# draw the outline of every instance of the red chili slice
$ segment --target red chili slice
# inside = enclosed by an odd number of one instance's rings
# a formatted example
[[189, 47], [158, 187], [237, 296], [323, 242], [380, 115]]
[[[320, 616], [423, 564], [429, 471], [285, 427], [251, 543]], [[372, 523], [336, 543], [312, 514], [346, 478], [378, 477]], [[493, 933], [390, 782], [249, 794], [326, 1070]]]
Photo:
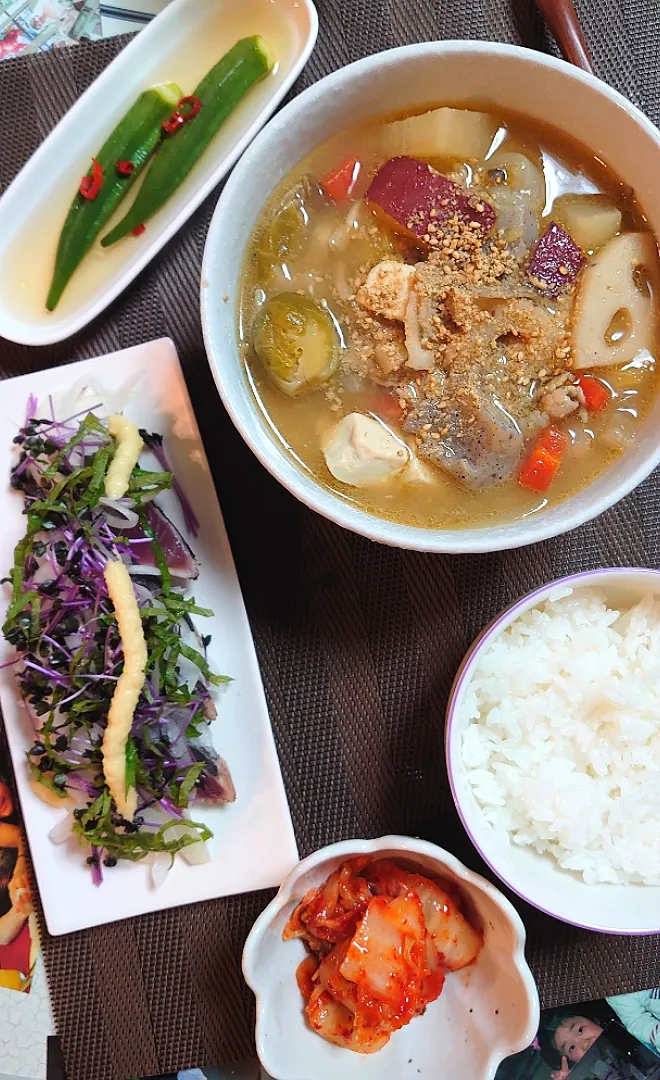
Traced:
[[198, 115], [202, 107], [202, 101], [195, 95], [189, 95], [181, 99], [178, 104], [178, 109], [180, 110], [184, 107], [189, 107], [189, 111], [183, 113], [184, 120], [188, 121]]
[[91, 175], [85, 175], [80, 182], [79, 192], [81, 196], [88, 200], [94, 200], [100, 192], [103, 181], [103, 171], [102, 167], [96, 159], [92, 157], [92, 164]]
[[162, 123], [162, 129], [168, 134], [173, 134], [185, 123], [185, 119], [183, 115], [176, 110], [169, 118]]
[[135, 166], [133, 161], [128, 160], [117, 161], [116, 170], [118, 175], [122, 177], [130, 177], [134, 171]]
[[138, 237], [142, 235], [146, 230], [146, 226], [143, 224], [136, 226], [132, 231], [132, 235]]

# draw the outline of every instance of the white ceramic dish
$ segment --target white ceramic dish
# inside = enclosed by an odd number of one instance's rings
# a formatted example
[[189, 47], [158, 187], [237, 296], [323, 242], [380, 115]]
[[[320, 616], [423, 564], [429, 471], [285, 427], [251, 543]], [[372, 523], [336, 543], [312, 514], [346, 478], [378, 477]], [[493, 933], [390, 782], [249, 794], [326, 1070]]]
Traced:
[[[284, 881], [276, 897], [260, 916], [248, 937], [243, 956], [243, 974], [257, 997], [256, 1047], [264, 1070], [277, 1080], [377, 1080], [398, 1080], [409, 1077], [431, 1080], [446, 1074], [467, 1080], [492, 1080], [501, 1059], [530, 1045], [540, 1020], [537, 989], [524, 957], [525, 929], [515, 909], [490, 883], [461, 864], [453, 855], [426, 841], [399, 836], [388, 836], [373, 840], [348, 840], [326, 847], [303, 860]], [[351, 857], [373, 852], [374, 858], [396, 858], [457, 886], [484, 927], [484, 946], [473, 966], [448, 976], [442, 994], [424, 1013], [392, 1036], [390, 1042], [374, 1055], [361, 1055], [326, 1042], [307, 1025], [295, 976], [296, 968], [306, 954], [302, 941], [282, 941], [282, 931], [296, 904], [308, 889], [322, 884], [338, 865]]]
[[[2, 382], [0, 413], [0, 566], [3, 574], [13, 563], [13, 547], [25, 530], [21, 498], [9, 489], [8, 478], [14, 451], [12, 440], [24, 418], [27, 398], [31, 392], [47, 407], [49, 394], [61, 393], [85, 376], [109, 390], [134, 385], [134, 396], [126, 406], [126, 414], [140, 426], [163, 434], [171, 463], [200, 520], [200, 534], [192, 543], [201, 564], [200, 576], [194, 583], [194, 597], [216, 615], [204, 621], [204, 633], [212, 634], [208, 660], [214, 670], [232, 675], [234, 681], [217, 697], [218, 717], [213, 726], [214, 745], [229, 764], [237, 791], [236, 803], [195, 812], [212, 829], [211, 862], [193, 867], [178, 859], [159, 889], [153, 889], [147, 864], [121, 864], [106, 873], [102, 887], [94, 887], [83, 853], [73, 840], [57, 847], [47, 836], [64, 812], [46, 805], [30, 788], [24, 754], [33, 741], [33, 728], [19, 697], [11, 668], [0, 669], [0, 699], [28, 838], [49, 933], [62, 934], [152, 911], [276, 885], [297, 860], [297, 850], [252, 638], [218, 502], [173, 342], [163, 339], [110, 355]], [[163, 509], [186, 535], [178, 501], [169, 492], [161, 495]], [[8, 589], [0, 588], [0, 625], [7, 607]], [[0, 664], [12, 658], [10, 647], [1, 639]]]
[[518, 601], [492, 622], [474, 642], [459, 668], [449, 699], [446, 728], [446, 758], [452, 793], [460, 816], [473, 843], [489, 866], [509, 888], [535, 907], [563, 921], [589, 929], [614, 934], [648, 934], [660, 932], [660, 887], [637, 885], [588, 885], [580, 877], [562, 869], [548, 856], [541, 856], [530, 850], [510, 843], [506, 834], [498, 834], [485, 819], [467, 780], [460, 750], [465, 723], [460, 714], [466, 691], [481, 653], [520, 615], [547, 600], [557, 587], [567, 584], [576, 589], [585, 586], [597, 587], [605, 592], [609, 602], [615, 605], [636, 603], [645, 593], [660, 594], [660, 572], [638, 568], [620, 569], [614, 568], [581, 573], [550, 583]]
[[[318, 20], [312, 0], [188, 0], [175, 0], [157, 18], [141, 31], [88, 89], [46, 139], [0, 199], [0, 336], [29, 345], [46, 345], [69, 337], [103, 311], [151, 260], [220, 181], [282, 99], [306, 63], [316, 40]], [[106, 251], [96, 244], [74, 276], [55, 312], [49, 314], [44, 307], [61, 226], [79, 183], [93, 155], [142, 90], [157, 82], [174, 81], [189, 95], [201, 78], [238, 38], [260, 32], [270, 44], [279, 61], [275, 73], [251, 91], [222, 128], [192, 172], [139, 238], [129, 237]], [[117, 211], [116, 221], [125, 213], [131, 196]]]
[[395, 546], [446, 552], [476, 552], [513, 548], [563, 533], [598, 515], [635, 487], [660, 462], [660, 395], [634, 445], [588, 488], [562, 503], [518, 521], [479, 528], [433, 530], [400, 524], [368, 514], [318, 483], [310, 473], [299, 468], [267, 426], [255, 402], [239, 358], [236, 340], [238, 277], [248, 239], [260, 209], [290, 168], [322, 141], [355, 122], [387, 112], [446, 101], [457, 105], [492, 101], [504, 109], [523, 110], [527, 116], [556, 125], [612, 166], [621, 180], [634, 189], [651, 227], [660, 236], [660, 188], [652, 181], [660, 168], [660, 133], [640, 111], [604, 83], [559, 60], [517, 47], [484, 42], [461, 41], [418, 44], [367, 57], [329, 76], [299, 95], [262, 131], [234, 171], [221, 195], [208, 236], [202, 274], [202, 317], [209, 362], [223, 402], [245, 440], [266, 468], [304, 503], [343, 526], [375, 540]]

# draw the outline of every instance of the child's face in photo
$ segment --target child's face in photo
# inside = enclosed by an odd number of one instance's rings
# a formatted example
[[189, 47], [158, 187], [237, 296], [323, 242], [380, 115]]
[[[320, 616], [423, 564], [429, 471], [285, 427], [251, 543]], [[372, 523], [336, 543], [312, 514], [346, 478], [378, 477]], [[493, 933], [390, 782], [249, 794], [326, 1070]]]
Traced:
[[557, 1027], [554, 1040], [559, 1053], [573, 1064], [579, 1062], [602, 1033], [603, 1029], [596, 1023], [582, 1016], [568, 1017]]

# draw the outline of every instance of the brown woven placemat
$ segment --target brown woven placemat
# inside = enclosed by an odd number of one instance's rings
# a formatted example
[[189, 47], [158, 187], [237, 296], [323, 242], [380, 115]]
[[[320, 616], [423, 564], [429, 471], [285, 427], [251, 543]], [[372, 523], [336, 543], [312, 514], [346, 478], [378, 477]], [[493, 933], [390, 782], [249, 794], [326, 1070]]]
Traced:
[[[271, 479], [243, 444], [221, 408], [205, 360], [198, 315], [198, 279], [205, 235], [214, 202], [212, 198], [133, 286], [103, 317], [73, 340], [51, 348], [31, 349], [0, 342], [0, 375], [5, 377], [117, 349], [169, 333], [178, 347], [224, 512], [254, 633], [301, 853], [341, 838], [399, 832], [422, 836], [448, 847], [472, 867], [484, 869], [457, 821], [446, 782], [442, 748], [444, 706], [454, 672], [470, 641], [493, 614], [518, 595], [558, 575], [605, 564], [660, 566], [658, 478], [652, 477], [618, 507], [566, 537], [514, 553], [447, 557], [398, 552], [349, 534], [302, 507]], [[44, 947], [58, 1030], [62, 1037], [69, 1080], [119, 1080], [200, 1064], [235, 1060], [253, 1053], [253, 1003], [239, 971], [243, 938], [268, 897], [262, 894], [194, 905], [60, 938], [45, 937]], [[320, 0], [320, 42], [298, 89], [343, 63], [386, 47], [432, 38], [481, 37], [555, 50], [527, 0]], [[530, 931], [528, 953], [545, 1005], [658, 985], [659, 938], [608, 938], [564, 926], [516, 902]], [[53, 124], [124, 43], [118, 39], [0, 64], [3, 121], [0, 136], [0, 190], [4, 189]], [[655, 0], [577, 0], [598, 73], [659, 120], [660, 30]]]

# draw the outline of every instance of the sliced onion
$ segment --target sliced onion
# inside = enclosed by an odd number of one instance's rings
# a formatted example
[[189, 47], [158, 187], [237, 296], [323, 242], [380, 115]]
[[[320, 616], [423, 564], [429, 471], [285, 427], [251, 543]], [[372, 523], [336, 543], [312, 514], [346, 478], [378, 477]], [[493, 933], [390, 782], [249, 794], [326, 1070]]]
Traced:
[[164, 606], [162, 603], [147, 586], [139, 582], [134, 582], [134, 591], [139, 604], [148, 604], [151, 606], [162, 607], [164, 612], [165, 610]]
[[158, 889], [165, 881], [172, 865], [172, 857], [166, 852], [157, 852], [152, 855], [150, 864], [151, 878], [153, 888]]
[[73, 816], [71, 813], [67, 813], [50, 831], [48, 835], [50, 840], [57, 845], [65, 843], [72, 836]]
[[107, 523], [113, 528], [121, 529], [125, 528], [129, 529], [137, 526], [139, 521], [138, 515], [132, 507], [134, 503], [133, 499], [124, 501], [115, 499], [102, 497], [98, 502], [102, 505]]
[[96, 414], [102, 417], [123, 411], [126, 405], [134, 395], [137, 385], [144, 377], [143, 373], [130, 375], [117, 389], [111, 389], [89, 376], [83, 376], [77, 380], [69, 390], [56, 398], [54, 402], [54, 411], [58, 420], [63, 421], [84, 409], [101, 405]]
[[343, 249], [352, 235], [360, 227], [360, 213], [362, 206], [362, 200], [358, 200], [351, 205], [351, 207], [343, 220], [337, 228], [331, 235], [327, 243], [331, 249]]
[[[205, 842], [200, 840], [181, 849], [179, 853], [184, 860], [190, 865], [201, 865], [211, 862], [211, 855]], [[190, 833], [190, 827], [184, 819], [181, 823], [168, 829], [168, 838], [177, 840], [185, 836]]]
[[211, 863], [211, 855], [205, 842], [201, 840], [181, 849], [180, 853], [183, 859], [190, 865], [199, 865]]
[[160, 570], [157, 566], [142, 565], [138, 563], [133, 563], [127, 566], [129, 573], [133, 576], [156, 577], [161, 577]]
[[631, 413], [624, 410], [616, 410], [599, 434], [599, 443], [615, 450], [625, 449], [634, 439], [638, 421]]
[[349, 272], [345, 262], [341, 259], [334, 268], [333, 279], [333, 283], [339, 297], [344, 301], [348, 301], [355, 291], [353, 286], [349, 283], [348, 276]]

